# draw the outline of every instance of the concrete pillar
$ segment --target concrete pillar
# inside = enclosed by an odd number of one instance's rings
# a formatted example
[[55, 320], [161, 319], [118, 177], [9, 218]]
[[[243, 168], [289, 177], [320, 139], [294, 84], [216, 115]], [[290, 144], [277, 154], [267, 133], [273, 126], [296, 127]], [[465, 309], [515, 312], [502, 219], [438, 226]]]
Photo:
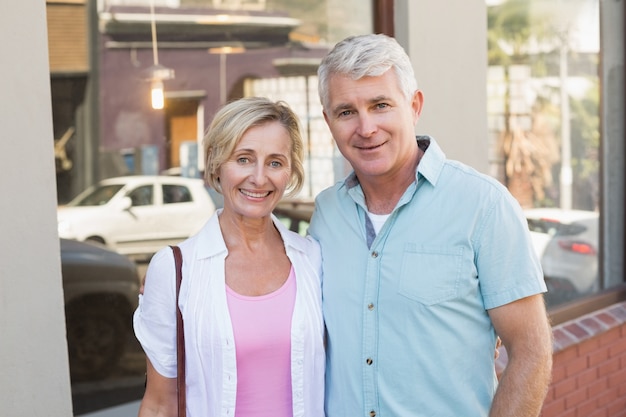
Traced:
[[0, 362], [0, 414], [4, 416], [27, 417], [45, 416], [68, 417], [72, 415], [71, 395], [67, 354], [59, 248], [56, 223], [56, 193], [49, 69], [47, 47], [46, 3], [38, 0], [23, 0], [4, 7], [0, 17], [0, 115], [2, 149], [0, 156], [2, 171], [0, 178], [0, 225]]

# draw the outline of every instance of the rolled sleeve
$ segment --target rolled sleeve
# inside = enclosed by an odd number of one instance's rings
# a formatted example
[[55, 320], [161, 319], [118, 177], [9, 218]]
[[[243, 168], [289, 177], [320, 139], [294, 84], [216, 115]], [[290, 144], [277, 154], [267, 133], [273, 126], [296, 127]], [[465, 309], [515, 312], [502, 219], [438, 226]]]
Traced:
[[139, 304], [134, 314], [133, 320], [134, 332], [144, 351], [157, 372], [167, 378], [175, 378], [177, 373], [176, 348], [176, 321], [175, 298], [175, 272], [172, 252], [170, 248], [164, 248], [155, 255], [149, 265], [146, 275], [144, 294], [139, 296]]

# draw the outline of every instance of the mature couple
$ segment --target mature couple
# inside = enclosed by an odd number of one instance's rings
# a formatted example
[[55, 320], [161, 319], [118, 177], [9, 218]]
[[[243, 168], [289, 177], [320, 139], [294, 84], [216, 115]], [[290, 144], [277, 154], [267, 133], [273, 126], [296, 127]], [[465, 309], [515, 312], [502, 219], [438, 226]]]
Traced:
[[[551, 375], [551, 333], [542, 296], [546, 286], [519, 205], [500, 183], [458, 162], [448, 160], [433, 138], [413, 133], [424, 103], [408, 56], [395, 40], [381, 34], [345, 38], [325, 57], [319, 68], [319, 92], [325, 118], [337, 146], [354, 170], [347, 178], [318, 195], [308, 239], [288, 231], [271, 213], [283, 196], [298, 192], [303, 182], [303, 146], [296, 115], [284, 103], [249, 97], [225, 105], [214, 118], [205, 138], [206, 181], [224, 195], [224, 205], [198, 234], [180, 244], [184, 260], [180, 302], [185, 327], [187, 415], [248, 417], [528, 416], [538, 416]], [[147, 355], [147, 385], [139, 416], [176, 416], [175, 272], [172, 252], [168, 247], [155, 255], [148, 268], [145, 287], [135, 318], [135, 331]], [[494, 370], [494, 348], [499, 337], [508, 351], [508, 365], [498, 382]]]

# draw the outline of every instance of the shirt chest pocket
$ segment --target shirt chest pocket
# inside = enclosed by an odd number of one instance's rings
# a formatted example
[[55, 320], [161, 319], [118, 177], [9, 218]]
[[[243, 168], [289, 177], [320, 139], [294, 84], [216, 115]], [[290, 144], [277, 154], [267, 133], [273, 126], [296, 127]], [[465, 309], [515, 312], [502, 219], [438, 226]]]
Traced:
[[463, 259], [463, 247], [457, 247], [444, 248], [422, 247], [408, 243], [405, 247], [402, 257], [401, 273], [399, 279], [398, 291], [401, 295], [426, 305], [433, 305], [456, 298], [459, 293], [459, 287], [461, 282]]

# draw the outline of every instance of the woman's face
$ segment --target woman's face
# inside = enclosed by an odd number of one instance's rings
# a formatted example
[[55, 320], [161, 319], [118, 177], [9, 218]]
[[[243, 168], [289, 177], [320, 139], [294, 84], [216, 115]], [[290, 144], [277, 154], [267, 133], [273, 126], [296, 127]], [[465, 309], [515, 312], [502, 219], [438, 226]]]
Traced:
[[287, 130], [278, 122], [270, 122], [250, 128], [243, 136], [228, 159], [219, 169], [219, 178], [224, 200], [224, 211], [230, 211], [239, 216], [250, 218], [260, 218], [269, 216], [283, 196], [291, 177], [291, 140]]

